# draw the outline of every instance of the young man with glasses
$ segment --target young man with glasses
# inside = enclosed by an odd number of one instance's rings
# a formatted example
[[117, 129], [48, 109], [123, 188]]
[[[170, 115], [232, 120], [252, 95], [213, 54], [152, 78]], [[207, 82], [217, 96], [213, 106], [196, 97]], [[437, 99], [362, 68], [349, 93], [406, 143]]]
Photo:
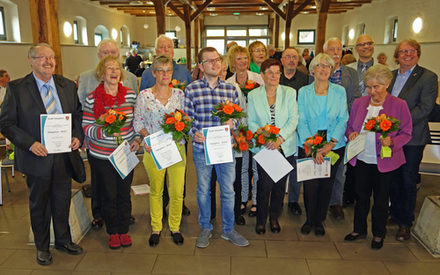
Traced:
[[[198, 55], [199, 64], [198, 65], [204, 76], [188, 85], [185, 92], [184, 110], [188, 115], [194, 119], [189, 134], [193, 140], [193, 160], [196, 168], [197, 180], [197, 200], [199, 211], [199, 223], [201, 227], [201, 231], [195, 245], [200, 248], [204, 248], [209, 245], [209, 241], [212, 236], [213, 225], [210, 223], [211, 213], [210, 183], [212, 174], [212, 169], [216, 169], [217, 179], [219, 183], [221, 195], [222, 231], [222, 238], [229, 241], [238, 246], [248, 246], [249, 242], [244, 237], [234, 230], [234, 207], [235, 195], [233, 185], [235, 178], [235, 161], [220, 164], [208, 165], [206, 163], [203, 143], [206, 139], [202, 133], [202, 128], [220, 126], [221, 124], [218, 117], [211, 116], [211, 112], [217, 104], [227, 100], [239, 105], [238, 93], [235, 86], [220, 79], [218, 75], [221, 69], [221, 59], [219, 54], [215, 48], [207, 47], [201, 50]], [[236, 128], [238, 123], [232, 119], [222, 124], [229, 125], [230, 129]]]

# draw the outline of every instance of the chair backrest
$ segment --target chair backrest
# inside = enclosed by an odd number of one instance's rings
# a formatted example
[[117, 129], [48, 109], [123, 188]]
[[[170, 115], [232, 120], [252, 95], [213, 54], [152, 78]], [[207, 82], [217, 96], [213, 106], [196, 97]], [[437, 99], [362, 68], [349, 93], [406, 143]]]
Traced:
[[431, 139], [431, 144], [433, 144], [440, 145], [440, 122], [429, 122], [429, 127]]

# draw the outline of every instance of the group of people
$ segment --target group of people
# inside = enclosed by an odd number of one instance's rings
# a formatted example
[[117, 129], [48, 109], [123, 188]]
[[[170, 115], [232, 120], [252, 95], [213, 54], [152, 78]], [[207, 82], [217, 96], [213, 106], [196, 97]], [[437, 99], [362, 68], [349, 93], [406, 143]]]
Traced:
[[[223, 122], [233, 130], [243, 123], [253, 132], [266, 124], [280, 128], [276, 139], [263, 145], [270, 150], [278, 150], [294, 168], [298, 158], [308, 157], [304, 145], [307, 139], [319, 133], [327, 143], [310, 157], [320, 166], [331, 151], [334, 157], [329, 177], [302, 181], [306, 220], [301, 229], [302, 234], [326, 235], [324, 224], [328, 210], [335, 219], [344, 219], [342, 205], [355, 203], [354, 229], [345, 238], [346, 242], [367, 238], [367, 216], [370, 209], [370, 198], [373, 193], [372, 224], [372, 249], [381, 249], [385, 237], [387, 218], [400, 225], [395, 239], [402, 241], [409, 239], [415, 209], [417, 172], [429, 135], [427, 123], [437, 96], [437, 75], [417, 64], [421, 51], [420, 44], [410, 38], [397, 44], [394, 56], [400, 68], [392, 72], [385, 66], [373, 63], [374, 41], [367, 35], [360, 36], [355, 43], [359, 59], [351, 68], [341, 64], [342, 44], [338, 38], [331, 38], [325, 42], [322, 53], [315, 56], [309, 63], [310, 76], [298, 70], [300, 57], [298, 50], [292, 47], [286, 48], [281, 55], [281, 61], [270, 59], [265, 45], [257, 40], [247, 48], [234, 44], [223, 58], [214, 47], [204, 47], [197, 56], [200, 79], [193, 80], [189, 70], [173, 62], [173, 41], [162, 34], [156, 40], [156, 56], [151, 67], [143, 71], [139, 93], [134, 75], [122, 68], [116, 43], [104, 39], [98, 46], [99, 63], [96, 69], [81, 74], [77, 89], [72, 81], [55, 74], [55, 53], [49, 45], [42, 43], [31, 47], [28, 56], [33, 73], [9, 83], [0, 117], [0, 131], [16, 145], [16, 166], [25, 174], [30, 193], [30, 213], [37, 251], [37, 262], [45, 266], [53, 261], [49, 248], [49, 230], [51, 217], [54, 222], [55, 248], [71, 254], [82, 254], [82, 248], [71, 240], [68, 219], [71, 179], [75, 164], [71, 153], [49, 154], [41, 142], [39, 126], [40, 114], [72, 113], [72, 142], [70, 146], [74, 151], [85, 144], [90, 165], [93, 223], [97, 227], [105, 225], [109, 248], [116, 249], [133, 245], [128, 226], [135, 221], [131, 214], [130, 186], [134, 172], [122, 179], [107, 158], [118, 147], [117, 138], [128, 142], [133, 152], [144, 146], [143, 163], [149, 178], [151, 230], [149, 246], [158, 246], [163, 228], [162, 221], [169, 203], [168, 223], [173, 243], [183, 245], [184, 238], [180, 230], [182, 215], [191, 213], [184, 203], [188, 144], [183, 139], [176, 142], [182, 161], [162, 170], [157, 168], [151, 155], [152, 148], [143, 142], [143, 138], [159, 131], [165, 114], [181, 109], [193, 120], [188, 133], [192, 140], [192, 157], [196, 168], [198, 217], [201, 230], [196, 242], [198, 248], [209, 246], [213, 228], [211, 221], [215, 216], [215, 182], [219, 184], [222, 228], [222, 238], [238, 246], [249, 246], [249, 241], [235, 230], [234, 224], [241, 225], [246, 223], [243, 216], [250, 196], [252, 200], [249, 216], [256, 216], [256, 234], [265, 234], [268, 219], [271, 233], [280, 233], [279, 218], [282, 208], [287, 178], [289, 187], [288, 208], [294, 215], [302, 215], [302, 210], [298, 202], [301, 185], [297, 180], [296, 169], [275, 183], [267, 173], [252, 157], [262, 148], [252, 148], [249, 152], [235, 153], [233, 162], [207, 165], [205, 160], [203, 128], [223, 125], [218, 118], [210, 115], [216, 104], [227, 100], [241, 106], [247, 117]], [[381, 115], [393, 116], [400, 121], [400, 129], [385, 137], [365, 130], [366, 119]], [[110, 110], [124, 113], [127, 118], [119, 133], [107, 135], [97, 121]], [[346, 165], [342, 164], [346, 143], [366, 133], [366, 148]], [[390, 146], [392, 157], [380, 158], [381, 146]], [[169, 85], [173, 79], [188, 84], [184, 91]], [[250, 81], [260, 85], [248, 93], [241, 91]]]

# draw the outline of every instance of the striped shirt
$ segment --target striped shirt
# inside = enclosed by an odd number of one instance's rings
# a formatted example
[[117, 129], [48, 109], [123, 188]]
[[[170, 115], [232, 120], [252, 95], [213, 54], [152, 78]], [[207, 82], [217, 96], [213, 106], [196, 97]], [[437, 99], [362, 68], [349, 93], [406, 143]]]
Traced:
[[[87, 138], [90, 154], [94, 157], [106, 160], [111, 153], [118, 147], [115, 136], [107, 136], [104, 132], [101, 125], [96, 124], [93, 108], [95, 99], [94, 96], [94, 91], [85, 99], [83, 110], [83, 119], [82, 124], [85, 135]], [[136, 101], [136, 93], [127, 87], [127, 92], [125, 98], [125, 102], [119, 106], [112, 106], [114, 110], [123, 112], [128, 116], [125, 124], [121, 129], [121, 135], [122, 139], [131, 142], [134, 138], [138, 136], [134, 130], [132, 121], [133, 119], [134, 108]], [[110, 108], [106, 107], [104, 108], [108, 109]]]
[[[202, 128], [220, 126], [221, 124], [219, 117], [211, 117], [211, 111], [214, 110], [214, 106], [222, 102], [227, 100], [236, 104], [239, 105], [238, 93], [234, 85], [225, 81], [218, 79], [217, 85], [212, 90], [207, 82], [205, 76], [202, 79], [194, 81], [185, 88], [184, 112], [193, 119], [192, 126], [188, 134], [193, 138], [195, 133], [200, 132]], [[203, 143], [198, 143], [193, 140], [193, 150], [199, 151], [203, 151]], [[237, 127], [237, 121], [234, 119], [234, 127]]]

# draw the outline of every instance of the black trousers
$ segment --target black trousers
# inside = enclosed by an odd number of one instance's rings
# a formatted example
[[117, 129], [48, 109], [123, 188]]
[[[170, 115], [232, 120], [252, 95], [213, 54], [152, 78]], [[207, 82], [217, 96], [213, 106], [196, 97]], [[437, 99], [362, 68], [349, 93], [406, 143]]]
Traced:
[[67, 154], [55, 154], [51, 175], [47, 177], [35, 177], [27, 174], [26, 182], [30, 192], [29, 197], [29, 203], [31, 223], [36, 247], [38, 250], [49, 251], [50, 235], [50, 224], [52, 218], [53, 224], [56, 245], [63, 245], [71, 242], [71, 238], [69, 222], [69, 215], [71, 191], [71, 170], [70, 165], [67, 165], [68, 159]]
[[[340, 165], [344, 155], [345, 147], [343, 147], [333, 151], [341, 157], [338, 160], [331, 168], [330, 178], [322, 178], [309, 180], [303, 182], [303, 195], [307, 218], [305, 224], [313, 226], [320, 226], [326, 218], [328, 208], [331, 196], [333, 186], [336, 175], [339, 165]], [[300, 158], [305, 156], [303, 148], [300, 151]]]
[[[287, 178], [289, 174], [285, 176], [277, 182], [274, 182], [272, 179], [261, 166], [257, 163], [258, 178], [257, 187], [257, 225], [265, 225], [267, 221], [267, 215], [272, 220], [277, 220], [281, 212]], [[286, 158], [289, 163], [291, 163], [294, 157], [293, 155]]]
[[96, 182], [100, 193], [99, 195], [101, 199], [102, 212], [108, 234], [117, 234], [115, 233], [123, 234], [128, 232], [130, 212], [131, 208], [130, 191], [130, 187], [133, 177], [133, 171], [123, 180], [109, 161], [100, 159], [90, 156], [89, 162], [92, 162], [95, 167], [96, 179], [103, 179]]
[[371, 194], [373, 191], [373, 199], [374, 201], [372, 209], [372, 230], [373, 236], [383, 238], [386, 234], [386, 222], [388, 215], [388, 211], [389, 191], [394, 172], [381, 173], [375, 164], [368, 164], [358, 159], [354, 171], [356, 179], [356, 193], [357, 199], [354, 214], [354, 232], [361, 234], [367, 234], [367, 218], [370, 207], [370, 200]]
[[343, 202], [350, 201], [354, 202], [356, 200], [356, 196], [355, 185], [356, 185], [354, 167], [348, 164], [346, 167], [347, 167], [346, 173], [346, 177], [344, 185], [343, 198]]
[[[234, 216], [237, 217], [241, 216], [241, 197], [242, 183], [241, 179], [242, 161], [242, 157], [236, 157], [235, 159], [236, 163], [235, 168], [235, 180], [233, 186], [235, 194], [234, 209]], [[215, 169], [212, 169], [211, 182], [211, 219], [215, 217], [216, 209], [216, 182], [217, 178], [216, 171]]]

